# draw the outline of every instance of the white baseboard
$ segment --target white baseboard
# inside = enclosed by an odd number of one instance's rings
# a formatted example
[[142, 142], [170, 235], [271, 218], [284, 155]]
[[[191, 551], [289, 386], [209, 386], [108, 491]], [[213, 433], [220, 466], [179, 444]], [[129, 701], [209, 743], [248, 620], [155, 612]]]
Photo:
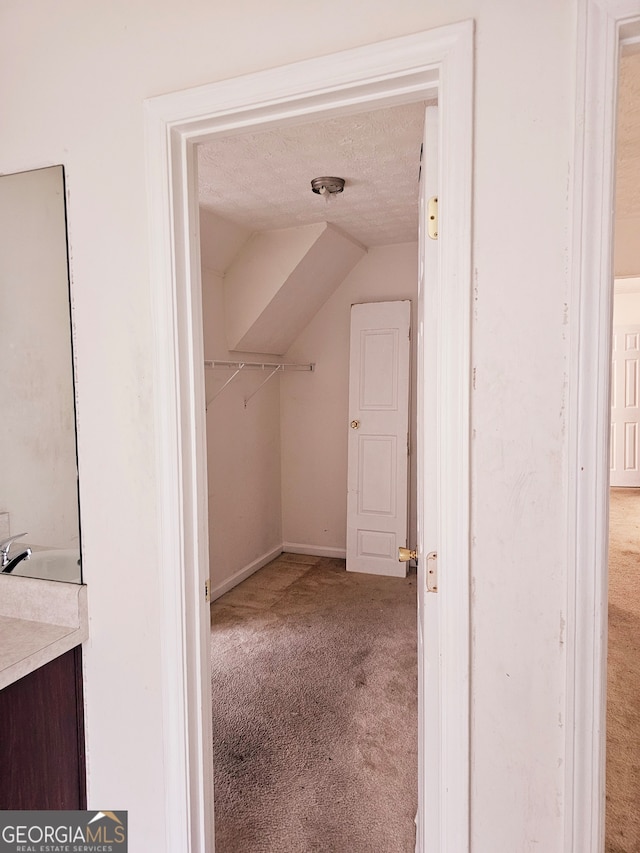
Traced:
[[232, 575], [226, 580], [211, 590], [210, 596], [211, 602], [220, 597], [277, 557], [282, 553], [283, 547], [279, 546], [258, 558]]
[[284, 542], [279, 546], [258, 558], [235, 573], [216, 587], [211, 589], [210, 598], [212, 602], [239, 584], [284, 552], [307, 555], [346, 559], [346, 549], [303, 544], [297, 543]]
[[344, 559], [346, 558], [346, 549], [313, 545], [306, 545], [298, 543], [284, 542], [282, 546], [282, 551], [297, 554], [301, 554], [315, 556], [320, 556]]

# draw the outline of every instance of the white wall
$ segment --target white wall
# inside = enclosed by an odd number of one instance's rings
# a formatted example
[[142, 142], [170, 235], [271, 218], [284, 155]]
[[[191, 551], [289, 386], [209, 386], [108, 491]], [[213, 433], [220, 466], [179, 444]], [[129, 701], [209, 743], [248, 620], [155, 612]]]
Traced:
[[365, 252], [365, 248], [339, 229], [325, 222], [254, 233], [247, 245], [234, 261], [225, 276], [225, 293], [228, 343], [232, 349], [268, 352], [279, 355], [285, 353], [299, 332], [310, 320]]
[[132, 850], [167, 852], [164, 833], [165, 773], [162, 756], [160, 604], [156, 570], [160, 523], [156, 511], [152, 369], [154, 331], [149, 276], [142, 102], [147, 97], [470, 18], [476, 19], [474, 177], [472, 469], [472, 846], [473, 852], [562, 850], [565, 667], [563, 637], [566, 579], [566, 338], [567, 286], [569, 217], [566, 180], [572, 175], [576, 0], [433, 0], [429, 4], [412, 0], [325, 0], [320, 4], [281, 0], [240, 0], [224, 6], [200, 0], [116, 0], [101, 4], [76, 0], [5, 2], [0, 13], [0, 108], [4, 130], [0, 142], [0, 172], [10, 172], [57, 163], [66, 164], [77, 344], [80, 466], [86, 577], [89, 587], [90, 639], [85, 649], [90, 807], [129, 808]]
[[616, 182], [614, 244], [614, 272], [617, 277], [637, 276], [640, 272], [640, 119], [637, 108], [640, 91], [640, 56], [636, 50], [627, 48], [621, 57], [619, 70], [616, 133]]
[[567, 561], [565, 455], [566, 451], [567, 349], [565, 314], [578, 309], [567, 301], [568, 222], [567, 169], [571, 172], [575, 19], [574, 3], [548, 1], [484, 4], [478, 22], [474, 210], [472, 454], [472, 769], [471, 789], [473, 836], [477, 850], [561, 851], [562, 846], [565, 680], [564, 628]]
[[640, 271], [640, 217], [626, 217], [618, 216], [615, 221], [614, 238], [614, 272], [616, 276], [623, 277], [638, 275]]
[[[417, 295], [417, 244], [411, 243], [370, 249], [298, 337], [287, 354], [287, 361], [316, 363], [314, 373], [291, 373], [283, 377], [281, 385], [282, 430], [283, 535], [285, 543], [343, 551], [346, 547], [347, 466], [350, 306], [357, 302], [411, 299], [414, 318]], [[415, 543], [415, 500], [412, 500], [410, 541]], [[412, 458], [412, 496], [415, 492], [415, 454]], [[415, 424], [415, 413], [410, 420]]]
[[613, 326], [640, 324], [640, 291], [636, 292], [624, 293], [614, 293], [614, 299]]
[[[281, 516], [281, 481], [279, 376], [275, 377], [244, 406], [244, 400], [254, 392], [266, 376], [260, 372], [240, 373], [224, 390], [223, 387], [234, 371], [218, 368], [205, 371], [205, 389], [207, 403], [207, 460], [209, 519], [209, 545], [211, 594], [214, 599], [237, 583], [253, 568], [258, 568], [280, 548], [282, 541]], [[276, 361], [273, 356], [253, 353], [229, 352], [225, 279], [224, 275], [250, 238], [250, 231], [205, 209], [200, 209], [200, 246], [202, 274], [204, 355], [206, 360]]]
[[[272, 555], [282, 544], [281, 511], [281, 480], [279, 375], [272, 378], [244, 407], [244, 399], [255, 391], [265, 377], [261, 372], [241, 373], [222, 391], [222, 387], [233, 371], [216, 369], [207, 371], [205, 379], [208, 405], [207, 418], [207, 453], [209, 496], [209, 538], [211, 590], [214, 597], [226, 590], [239, 573]], [[203, 303], [205, 359], [274, 361], [274, 357], [255, 354], [230, 354], [226, 348], [223, 278], [203, 267]]]
[[25, 543], [56, 547], [79, 547], [78, 500], [70, 317], [63, 173], [60, 167], [0, 177], [0, 415], [2, 419], [2, 439], [0, 443], [0, 511], [9, 512], [12, 535], [28, 531]]

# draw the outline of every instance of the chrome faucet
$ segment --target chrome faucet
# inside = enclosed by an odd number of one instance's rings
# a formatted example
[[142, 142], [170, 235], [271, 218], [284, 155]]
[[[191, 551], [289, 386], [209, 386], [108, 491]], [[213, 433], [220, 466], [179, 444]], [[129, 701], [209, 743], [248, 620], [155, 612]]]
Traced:
[[16, 565], [24, 559], [29, 559], [32, 553], [30, 547], [13, 558], [10, 558], [9, 553], [12, 543], [16, 540], [28, 534], [25, 532], [10, 537], [0, 542], [0, 570], [4, 573], [8, 573], [12, 572]]
[[9, 561], [6, 567], [1, 570], [2, 573], [11, 573], [15, 568], [22, 560], [26, 560], [30, 559], [32, 552], [30, 548], [26, 548], [25, 550], [14, 557]]

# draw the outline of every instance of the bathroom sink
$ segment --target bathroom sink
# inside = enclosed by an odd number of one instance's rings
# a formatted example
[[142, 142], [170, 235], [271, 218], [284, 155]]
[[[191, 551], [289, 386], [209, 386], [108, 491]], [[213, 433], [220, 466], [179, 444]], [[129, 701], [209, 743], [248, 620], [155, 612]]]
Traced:
[[55, 549], [37, 550], [33, 549], [30, 559], [22, 561], [12, 572], [13, 576], [27, 577], [76, 583], [81, 583], [80, 555], [77, 549]]

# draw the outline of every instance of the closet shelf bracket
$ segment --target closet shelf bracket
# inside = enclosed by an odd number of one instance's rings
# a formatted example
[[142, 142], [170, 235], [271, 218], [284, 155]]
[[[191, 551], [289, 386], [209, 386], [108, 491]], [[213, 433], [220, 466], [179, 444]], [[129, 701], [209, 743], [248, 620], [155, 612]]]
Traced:
[[237, 368], [234, 373], [230, 376], [220, 388], [206, 404], [206, 410], [208, 410], [209, 405], [213, 402], [236, 377], [240, 373], [244, 366], [243, 364], [239, 364]]
[[244, 407], [246, 408], [249, 401], [253, 397], [263, 388], [270, 379], [278, 373], [282, 371], [282, 366], [278, 365], [273, 369], [263, 381], [249, 396], [244, 398]]

